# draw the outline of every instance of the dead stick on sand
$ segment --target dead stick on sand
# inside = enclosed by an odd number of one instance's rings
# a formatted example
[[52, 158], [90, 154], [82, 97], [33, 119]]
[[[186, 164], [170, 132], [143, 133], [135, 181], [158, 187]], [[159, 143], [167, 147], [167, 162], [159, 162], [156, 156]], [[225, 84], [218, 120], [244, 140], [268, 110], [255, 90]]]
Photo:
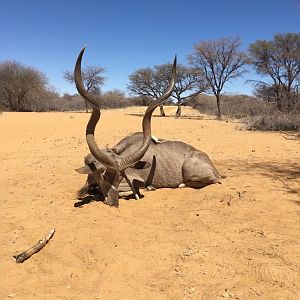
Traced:
[[274, 177], [281, 182], [282, 182], [286, 189], [287, 189], [292, 193], [299, 193], [297, 191], [289, 187], [288, 184], [278, 177]]
[[16, 263], [21, 263], [28, 259], [29, 258], [34, 254], [40, 251], [48, 242], [53, 236], [55, 231], [55, 229], [51, 229], [47, 236], [42, 239], [38, 241], [39, 242], [27, 250], [19, 254], [14, 256], [15, 260], [16, 258]]

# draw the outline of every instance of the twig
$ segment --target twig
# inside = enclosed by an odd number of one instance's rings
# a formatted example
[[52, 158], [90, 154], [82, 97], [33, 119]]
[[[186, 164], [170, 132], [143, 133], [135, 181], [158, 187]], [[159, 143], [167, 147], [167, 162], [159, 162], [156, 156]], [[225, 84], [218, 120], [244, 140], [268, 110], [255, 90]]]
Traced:
[[297, 191], [289, 187], [283, 180], [278, 177], [275, 178], [277, 179], [281, 182], [282, 182], [286, 189], [288, 189], [290, 192], [295, 193], [299, 193]]
[[228, 201], [226, 202], [229, 207], [231, 204], [231, 202], [232, 198], [230, 194]]
[[299, 140], [300, 138], [300, 134], [299, 134], [292, 132], [280, 130], [278, 131], [281, 132], [281, 133], [287, 135], [282, 137], [285, 138], [287, 140]]
[[48, 242], [53, 236], [55, 231], [55, 229], [51, 229], [47, 236], [38, 241], [39, 242], [27, 250], [19, 254], [14, 256], [15, 260], [16, 258], [16, 263], [22, 263], [29, 258], [34, 254], [40, 251]]
[[257, 296], [261, 296], [261, 294], [256, 291], [256, 290], [251, 287], [250, 288]]

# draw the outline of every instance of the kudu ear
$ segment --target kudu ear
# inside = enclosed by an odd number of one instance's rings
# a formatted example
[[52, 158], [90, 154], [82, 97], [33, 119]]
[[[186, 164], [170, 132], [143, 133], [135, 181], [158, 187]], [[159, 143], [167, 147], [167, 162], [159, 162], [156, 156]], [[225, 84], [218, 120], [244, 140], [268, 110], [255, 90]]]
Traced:
[[90, 163], [80, 168], [74, 170], [81, 174], [93, 174], [93, 172], [97, 170], [97, 165], [96, 167], [95, 163]]
[[152, 165], [148, 162], [144, 161], [139, 161], [132, 166], [131, 167], [131, 168], [136, 169], [146, 169], [150, 167]]
[[93, 174], [92, 170], [86, 165], [80, 168], [76, 169], [75, 170], [75, 171], [81, 174]]

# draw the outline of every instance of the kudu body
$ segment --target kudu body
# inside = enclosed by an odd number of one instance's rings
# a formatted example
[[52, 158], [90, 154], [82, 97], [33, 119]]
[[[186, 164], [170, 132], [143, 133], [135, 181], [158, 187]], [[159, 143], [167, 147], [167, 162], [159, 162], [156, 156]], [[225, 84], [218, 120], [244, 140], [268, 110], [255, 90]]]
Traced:
[[[80, 66], [84, 48], [78, 57], [74, 73], [76, 85], [79, 92], [93, 107], [93, 112], [90, 120], [87, 126], [87, 140], [91, 153], [84, 158], [85, 166], [77, 170], [80, 173], [88, 174], [87, 183], [78, 191], [78, 196], [82, 197], [88, 194], [102, 194], [106, 204], [113, 205], [117, 205], [119, 193], [124, 192], [132, 191], [138, 200], [139, 188], [146, 187], [150, 189], [163, 188], [173, 188], [187, 186], [196, 188], [200, 188], [213, 183], [220, 183], [221, 177], [206, 153], [198, 150], [192, 146], [180, 141], [176, 141], [157, 139], [151, 137], [151, 117], [154, 110], [170, 96], [175, 83], [176, 61], [174, 61], [171, 80], [168, 89], [164, 95], [150, 104], [143, 118], [143, 133], [136, 133], [123, 139], [111, 149], [92, 149], [97, 146], [92, 137], [92, 144], [89, 140], [89, 132], [93, 134], [97, 121], [91, 121], [93, 114], [100, 113], [95, 101], [92, 97], [83, 91], [80, 85], [81, 77]], [[132, 154], [136, 154], [133, 160], [128, 163], [128, 159]], [[109, 162], [106, 156], [111, 157], [115, 164]], [[126, 161], [125, 167], [121, 163]], [[117, 177], [111, 174], [118, 173]], [[109, 193], [112, 189], [115, 193]], [[101, 155], [97, 154], [101, 150]]]
[[[138, 195], [139, 188], [148, 187], [151, 189], [164, 188], [174, 188], [187, 186], [195, 188], [200, 188], [213, 183], [220, 183], [221, 177], [206, 153], [198, 150], [192, 146], [180, 141], [167, 140], [152, 138], [151, 142], [147, 151], [139, 162], [141, 166], [146, 165], [152, 167], [146, 168], [137, 168], [131, 168], [126, 170], [127, 180], [123, 179], [120, 183], [119, 188], [119, 192], [127, 192], [131, 190]], [[99, 176], [103, 171], [106, 168], [90, 154], [85, 157], [85, 165], [90, 166], [97, 171], [92, 172], [90, 168], [83, 167], [85, 173], [89, 174], [86, 185], [80, 191], [80, 196], [86, 194], [91, 187], [96, 187]], [[110, 150], [122, 157], [134, 152], [142, 142], [143, 137], [143, 133], [136, 133], [131, 136], [126, 137]]]

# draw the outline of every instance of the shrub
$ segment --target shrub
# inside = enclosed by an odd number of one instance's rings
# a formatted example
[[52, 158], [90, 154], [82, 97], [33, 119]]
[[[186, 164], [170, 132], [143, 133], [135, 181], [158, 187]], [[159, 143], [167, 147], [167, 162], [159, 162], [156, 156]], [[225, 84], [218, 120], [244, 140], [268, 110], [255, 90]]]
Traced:
[[[222, 111], [224, 116], [240, 119], [246, 124], [246, 128], [250, 130], [263, 130], [278, 131], [282, 130], [287, 131], [300, 131], [300, 105], [296, 105], [293, 112], [287, 113], [278, 111], [275, 103], [266, 102], [252, 96], [238, 95], [224, 95], [221, 102]], [[216, 115], [216, 105], [214, 96], [200, 95], [195, 99], [189, 102], [189, 105], [201, 112], [211, 115]]]
[[[273, 104], [269, 104], [262, 101], [254, 97], [245, 95], [223, 95], [221, 103], [221, 110], [224, 116], [236, 118], [242, 118], [248, 116], [254, 116], [269, 113], [270, 111], [274, 111], [275, 107]], [[217, 110], [215, 97], [206, 95], [200, 95], [187, 104], [204, 113], [215, 116]]]
[[285, 113], [277, 111], [271, 114], [260, 115], [252, 117], [248, 117], [243, 120], [248, 130], [259, 130], [280, 131], [300, 131], [300, 114], [292, 113]]

